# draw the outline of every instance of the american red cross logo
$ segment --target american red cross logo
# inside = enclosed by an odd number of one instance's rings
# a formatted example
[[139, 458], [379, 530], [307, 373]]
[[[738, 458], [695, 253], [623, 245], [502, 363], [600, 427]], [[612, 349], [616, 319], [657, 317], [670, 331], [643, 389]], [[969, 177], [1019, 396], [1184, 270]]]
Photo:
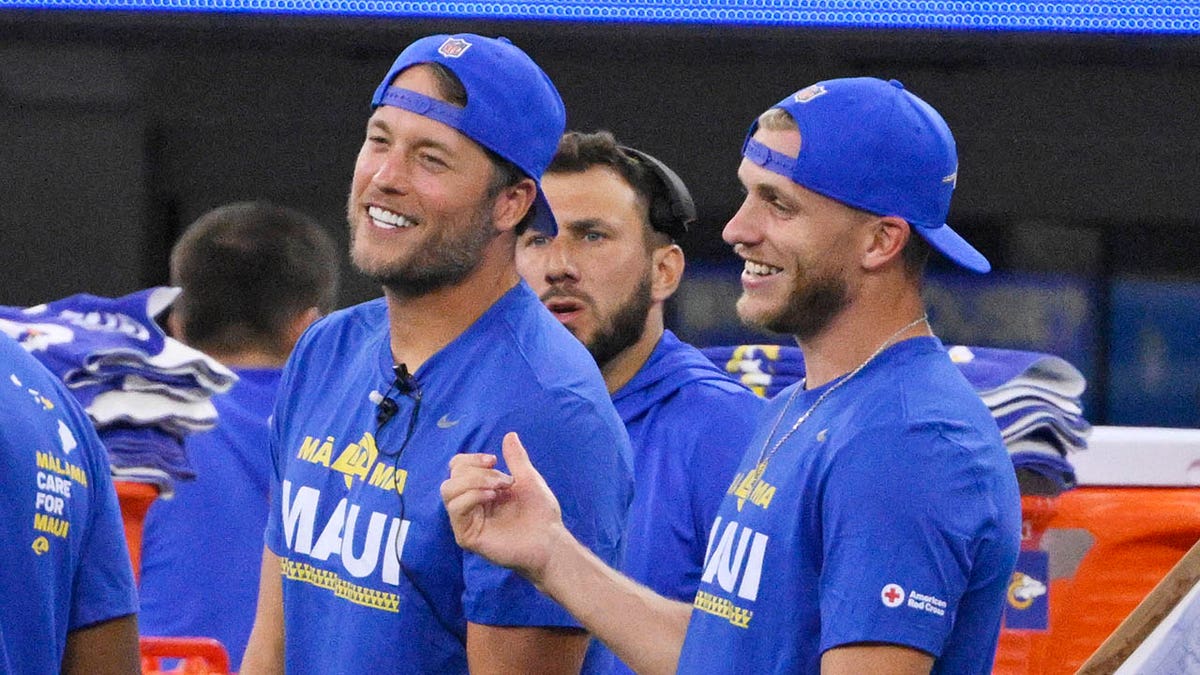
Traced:
[[905, 595], [904, 590], [896, 584], [886, 584], [881, 591], [881, 598], [884, 605], [890, 608], [898, 607], [903, 602]]

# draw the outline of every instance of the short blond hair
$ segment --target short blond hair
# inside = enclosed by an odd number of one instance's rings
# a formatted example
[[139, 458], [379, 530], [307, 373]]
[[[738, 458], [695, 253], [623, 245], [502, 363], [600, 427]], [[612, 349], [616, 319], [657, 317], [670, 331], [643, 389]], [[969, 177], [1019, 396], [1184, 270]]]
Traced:
[[789, 112], [782, 108], [770, 108], [758, 117], [758, 123], [759, 127], [771, 131], [789, 131], [798, 130], [798, 126], [796, 122]]

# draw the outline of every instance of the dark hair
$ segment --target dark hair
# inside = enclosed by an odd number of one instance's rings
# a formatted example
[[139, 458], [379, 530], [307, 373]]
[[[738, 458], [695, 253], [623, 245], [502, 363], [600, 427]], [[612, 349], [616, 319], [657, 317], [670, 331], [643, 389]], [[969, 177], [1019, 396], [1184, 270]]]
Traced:
[[642, 162], [626, 153], [610, 131], [588, 132], [568, 131], [561, 139], [554, 157], [546, 170], [546, 174], [561, 173], [581, 173], [598, 166], [606, 167], [616, 172], [636, 193], [640, 202], [645, 206], [647, 217], [647, 247], [655, 247], [671, 241], [669, 236], [653, 228], [649, 220], [651, 206], [661, 188], [652, 171]]
[[186, 229], [173, 248], [170, 261], [171, 283], [184, 289], [173, 305], [182, 320], [182, 340], [204, 351], [236, 351], [255, 347], [287, 354], [293, 345], [286, 343], [286, 331], [294, 317], [314, 306], [323, 314], [332, 310], [336, 301], [340, 262], [334, 240], [316, 221], [298, 211], [265, 202], [241, 202], [221, 206], [202, 215]]
[[901, 253], [905, 269], [908, 275], [915, 279], [921, 279], [931, 252], [931, 246], [918, 232], [916, 226], [910, 224], [910, 234], [909, 239]]
[[[528, 176], [514, 164], [488, 148], [479, 144], [493, 165], [493, 176], [486, 193], [489, 198], [495, 198], [501, 191], [518, 183]], [[438, 92], [443, 100], [459, 107], [466, 107], [468, 100], [468, 95], [461, 81], [450, 69], [439, 63], [430, 62], [417, 65], [429, 66], [435, 79]], [[515, 229], [515, 234], [519, 236], [528, 228], [534, 218], [534, 209], [532, 205]]]

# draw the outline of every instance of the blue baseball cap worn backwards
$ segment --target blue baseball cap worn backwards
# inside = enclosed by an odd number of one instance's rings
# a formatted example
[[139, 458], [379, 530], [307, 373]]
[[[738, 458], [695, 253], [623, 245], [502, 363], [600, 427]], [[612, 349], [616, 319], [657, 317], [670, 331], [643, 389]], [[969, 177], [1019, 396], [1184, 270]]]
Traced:
[[[446, 124], [513, 164], [538, 184], [532, 227], [553, 236], [557, 231], [556, 222], [541, 189], [541, 177], [553, 157], [565, 128], [565, 109], [561, 98], [551, 80], [531, 58], [505, 38], [489, 38], [471, 34], [442, 35], [424, 37], [410, 44], [397, 58], [373, 95], [372, 109], [385, 105], [398, 107]], [[422, 63], [437, 63], [454, 72], [467, 93], [467, 104], [463, 108], [390, 84], [405, 68]]]
[[902, 217], [933, 247], [964, 268], [983, 273], [992, 268], [986, 258], [945, 223], [957, 177], [956, 145], [950, 130], [936, 110], [903, 87], [899, 81], [862, 77], [823, 81], [800, 90], [773, 106], [787, 111], [799, 126], [801, 145], [797, 158], [774, 151], [751, 138], [757, 129], [757, 120], [747, 134], [742, 153], [747, 159], [806, 188], [847, 205], [876, 215]]

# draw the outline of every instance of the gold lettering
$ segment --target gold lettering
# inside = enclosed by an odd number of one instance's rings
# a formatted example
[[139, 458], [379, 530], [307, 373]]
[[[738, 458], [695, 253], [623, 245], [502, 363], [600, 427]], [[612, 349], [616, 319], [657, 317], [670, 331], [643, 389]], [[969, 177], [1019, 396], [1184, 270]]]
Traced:
[[37, 467], [43, 470], [50, 471], [57, 474], [67, 476], [84, 487], [88, 486], [88, 476], [80, 467], [66, 462], [48, 453], [37, 451], [35, 454]]
[[734, 478], [730, 484], [727, 490], [727, 494], [734, 494], [737, 487], [739, 483], [742, 479], [744, 475], [741, 471]]
[[368, 481], [370, 485], [387, 490], [395, 489], [395, 471], [392, 466], [382, 463], [377, 463]]
[[56, 518], [42, 514], [34, 514], [34, 530], [45, 532], [61, 538], [66, 538], [69, 530], [70, 522], [62, 519]]
[[332, 457], [334, 437], [329, 436], [319, 448], [310, 461], [315, 464], [321, 464], [328, 468]]
[[407, 476], [407, 471], [401, 469], [397, 469], [382, 462], [375, 465], [368, 482], [371, 485], [386, 490], [394, 490], [403, 493], [406, 484]]
[[764, 482], [760, 482], [755, 487], [752, 495], [750, 499], [752, 503], [764, 509], [768, 507], [776, 491], [776, 487]]
[[740, 512], [746, 500], [751, 495], [751, 490], [755, 487], [766, 468], [766, 462], [760, 462], [755, 469], [747, 473], [742, 479], [733, 493], [737, 498], [737, 508]]
[[310, 436], [306, 436], [297, 455], [299, 459], [312, 462], [317, 450], [319, 442], [316, 438]]
[[366, 480], [369, 472], [379, 453], [373, 437], [368, 431], [357, 444], [351, 444], [340, 454], [331, 467], [333, 469], [351, 476], [358, 476], [361, 480]]

